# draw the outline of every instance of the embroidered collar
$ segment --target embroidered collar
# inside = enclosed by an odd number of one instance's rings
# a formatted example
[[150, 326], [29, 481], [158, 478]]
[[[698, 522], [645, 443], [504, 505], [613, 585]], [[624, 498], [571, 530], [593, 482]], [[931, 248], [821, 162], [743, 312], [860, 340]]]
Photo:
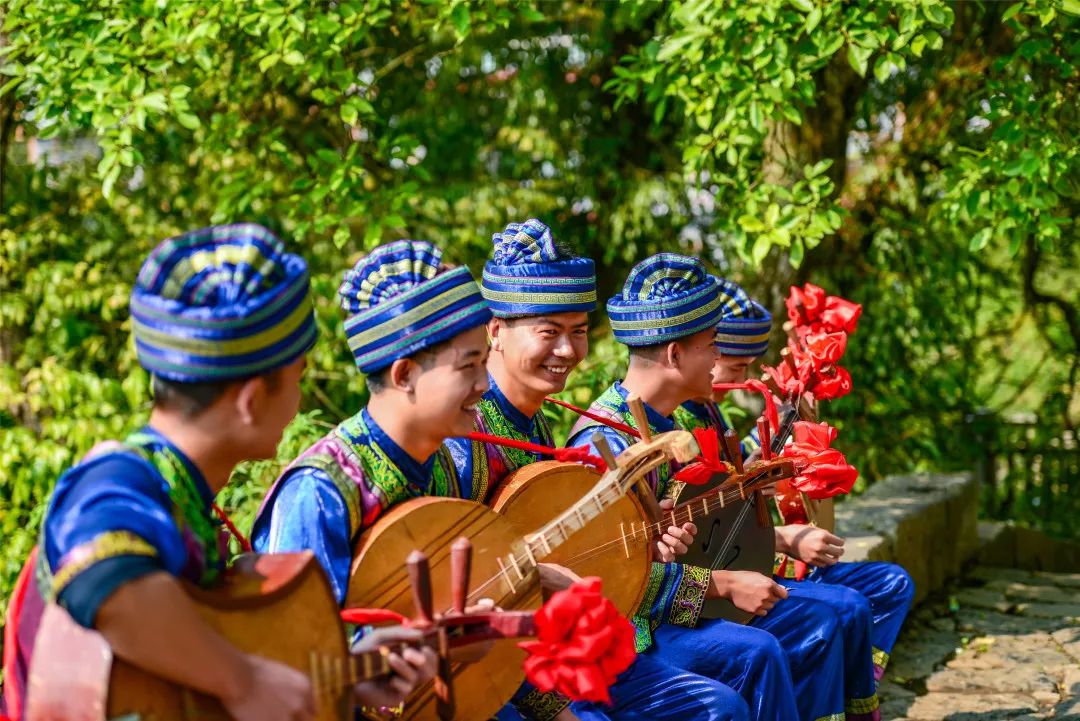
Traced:
[[[378, 447], [385, 455], [390, 462], [394, 464], [408, 482], [423, 491], [427, 489], [431, 480], [437, 453], [421, 463], [404, 451], [374, 420], [365, 406], [360, 412], [358, 416], [369, 438], [366, 442]], [[354, 437], [350, 439], [355, 443], [364, 443], [360, 438]], [[351, 437], [354, 429], [342, 427]]]
[[146, 424], [137, 434], [148, 437], [151, 443], [160, 445], [169, 452], [172, 459], [179, 460], [183, 471], [185, 471], [204, 506], [208, 513], [214, 498], [214, 494], [204, 476], [191, 459], [163, 434], [151, 426]]
[[[495, 379], [489, 373], [489, 389], [483, 397], [494, 403], [501, 414], [509, 421], [513, 428], [525, 437], [531, 437], [537, 434], [533, 433], [536, 416], [531, 418], [527, 416], [509, 401], [496, 383]], [[537, 412], [537, 416], [542, 414], [542, 410]]]

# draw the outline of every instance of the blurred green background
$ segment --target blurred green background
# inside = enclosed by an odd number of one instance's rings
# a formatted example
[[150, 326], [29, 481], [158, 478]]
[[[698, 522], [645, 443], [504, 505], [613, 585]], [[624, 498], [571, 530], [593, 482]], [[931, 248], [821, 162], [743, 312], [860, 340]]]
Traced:
[[[842, 431], [837, 444], [861, 473], [858, 490], [893, 472], [976, 468], [985, 472], [984, 513], [1075, 537], [1080, 490], [1075, 429], [1080, 413], [1080, 277], [1077, 240], [1080, 33], [1077, 0], [960, 3], [802, 0], [615, 2], [192, 0], [185, 2], [0, 0], [0, 609], [31, 545], [54, 479], [93, 444], [140, 426], [149, 410], [148, 378], [135, 363], [127, 311], [129, 286], [145, 253], [167, 236], [212, 223], [252, 220], [271, 226], [313, 265], [321, 337], [306, 378], [303, 413], [289, 429], [278, 460], [243, 467], [222, 497], [243, 528], [280, 465], [364, 401], [364, 388], [343, 340], [334, 294], [342, 272], [367, 248], [405, 236], [442, 243], [449, 259], [480, 270], [494, 231], [533, 216], [550, 224], [557, 239], [599, 262], [601, 297], [610, 297], [634, 262], [661, 249], [700, 255], [717, 272], [743, 284], [781, 317], [788, 286], [809, 280], [865, 306], [846, 358], [856, 389], [822, 414]], [[626, 352], [611, 341], [603, 313], [595, 313], [592, 356], [573, 376], [567, 398], [585, 404], [622, 371]]]

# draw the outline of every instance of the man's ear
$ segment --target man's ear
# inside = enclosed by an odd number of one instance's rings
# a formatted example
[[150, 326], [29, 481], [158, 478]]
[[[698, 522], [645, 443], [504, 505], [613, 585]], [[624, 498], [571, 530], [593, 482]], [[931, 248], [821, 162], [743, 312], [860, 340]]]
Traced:
[[261, 411], [268, 391], [265, 378], [261, 375], [249, 379], [239, 384], [234, 402], [241, 423], [248, 426], [255, 425], [256, 419]]
[[681, 362], [682, 352], [682, 348], [678, 341], [673, 341], [668, 343], [663, 356], [667, 366], [671, 368], [679, 368]]
[[411, 359], [406, 358], [396, 360], [392, 363], [387, 374], [388, 386], [406, 393], [412, 393], [416, 386], [416, 377], [420, 371], [420, 365]]
[[502, 320], [498, 318], [492, 318], [487, 325], [487, 330], [491, 351], [501, 352], [503, 350], [501, 340], [501, 333], [505, 326]]

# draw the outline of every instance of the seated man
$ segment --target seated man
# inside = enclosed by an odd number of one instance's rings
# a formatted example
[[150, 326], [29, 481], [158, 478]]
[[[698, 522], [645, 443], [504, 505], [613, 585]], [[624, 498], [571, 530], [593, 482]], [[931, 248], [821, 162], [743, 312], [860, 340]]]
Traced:
[[[562, 391], [569, 373], [588, 354], [588, 313], [596, 307], [596, 283], [593, 261], [569, 256], [557, 248], [546, 225], [533, 219], [520, 224], [513, 223], [494, 237], [494, 258], [486, 264], [481, 288], [495, 316], [488, 326], [492, 349], [488, 367], [490, 387], [476, 408], [476, 429], [486, 433], [553, 447], [552, 434], [541, 410], [546, 395]], [[611, 690], [615, 707], [601, 710], [590, 704], [573, 704], [572, 709], [584, 718], [596, 718], [603, 712], [608, 718], [691, 719], [725, 719], [748, 718], [746, 704], [732, 690], [715, 681], [641, 655]], [[456, 438], [447, 440], [462, 479], [470, 478], [476, 499], [483, 500], [513, 471], [538, 459], [535, 453]], [[545, 720], [557, 717], [570, 702], [553, 694], [541, 694], [527, 685], [515, 696], [515, 706], [528, 718]], [[785, 664], [778, 650], [776, 676], [786, 676]], [[673, 549], [665, 544], [660, 552], [670, 559]], [[681, 529], [669, 529], [688, 541]], [[680, 542], [669, 536], [671, 544]]]
[[[285, 252], [282, 242], [261, 226], [246, 224], [207, 228], [167, 240], [153, 251], [139, 272], [130, 302], [138, 360], [153, 376], [154, 400], [149, 424], [122, 441], [104, 444], [59, 478], [47, 509], [37, 554], [37, 587], [29, 586], [17, 625], [20, 652], [4, 686], [10, 714], [25, 700], [25, 675], [44, 601], [56, 601], [82, 626], [98, 630], [117, 656], [150, 673], [216, 697], [240, 721], [309, 719], [315, 714], [315, 700], [308, 676], [280, 663], [240, 651], [203, 622], [177, 579], [205, 586], [215, 583], [226, 566], [220, 524], [211, 514], [213, 500], [240, 461], [273, 457], [284, 428], [297, 412], [305, 355], [317, 338], [307, 268], [302, 258]], [[359, 703], [395, 703], [434, 674], [436, 656], [411, 650], [390, 660], [400, 676], [387, 682], [358, 684], [355, 695]]]
[[[843, 718], [843, 643], [836, 614], [824, 605], [788, 597], [788, 590], [762, 574], [744, 571], [711, 571], [687, 566], [684, 572], [701, 578], [703, 589], [695, 596], [687, 596], [684, 624], [650, 622], [641, 629], [651, 631], [653, 644], [645, 654], [684, 669], [728, 683], [754, 704], [766, 704], [788, 689], [746, 688], [747, 670], [759, 662], [762, 647], [779, 642], [789, 661], [798, 711], [788, 708], [772, 718], [814, 720]], [[629, 347], [630, 359], [625, 381], [617, 381], [590, 406], [591, 413], [637, 428], [637, 424], [625, 400], [632, 391], [642, 400], [652, 433], [670, 431], [676, 427], [671, 415], [680, 404], [711, 392], [710, 373], [716, 354], [714, 337], [724, 301], [715, 278], [709, 275], [696, 258], [666, 253], [651, 257], [633, 268], [620, 294], [608, 301], [608, 313], [616, 340]], [[573, 428], [567, 445], [590, 446], [592, 433], [601, 432], [617, 454], [634, 440], [625, 433], [584, 417]], [[742, 610], [759, 616], [746, 626], [719, 619], [697, 622], [704, 598], [727, 598]], [[658, 499], [670, 491], [673, 470], [668, 463], [647, 476]], [[649, 590], [667, 588], [672, 581], [666, 580]]]
[[[830, 601], [846, 619], [845, 648], [847, 655], [847, 691], [849, 720], [855, 713], [870, 714], [877, 708], [876, 685], [880, 680], [914, 594], [914, 584], [906, 571], [898, 564], [879, 562], [847, 563], [838, 561], [843, 553], [843, 540], [822, 528], [789, 523], [776, 529], [777, 550], [815, 567], [803, 583], [785, 577], [779, 581], [794, 592]], [[729, 281], [720, 281], [731, 300], [717, 328], [716, 344], [720, 354], [714, 365], [712, 379], [714, 383], [740, 383], [746, 380], [749, 366], [764, 354], [767, 349], [771, 320], [769, 313], [736, 284]], [[675, 419], [684, 428], [713, 427], [722, 434], [732, 427], [717, 403], [724, 394], [713, 394], [714, 400], [702, 398], [683, 404], [675, 413]], [[755, 430], [741, 442], [745, 457], [759, 447], [757, 435]], [[857, 630], [868, 623], [857, 618], [869, 618], [869, 630]], [[866, 669], [872, 662], [872, 672]]]

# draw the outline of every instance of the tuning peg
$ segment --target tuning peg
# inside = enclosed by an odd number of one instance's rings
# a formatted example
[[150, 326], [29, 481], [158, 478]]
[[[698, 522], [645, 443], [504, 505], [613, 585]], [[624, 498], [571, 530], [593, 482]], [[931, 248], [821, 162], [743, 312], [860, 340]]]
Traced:
[[591, 441], [593, 445], [597, 450], [604, 461], [608, 469], [615, 469], [619, 464], [607, 440], [601, 432], [594, 432], [591, 436]]
[[729, 430], [724, 433], [723, 439], [727, 452], [728, 457], [735, 467], [736, 471], [740, 475], [744, 473], [744, 467], [741, 450], [739, 443], [738, 437], [734, 430]]
[[652, 434], [649, 425], [646, 412], [643, 403], [636, 394], [632, 393], [627, 396], [626, 401], [639, 431], [641, 435], [641, 440], [647, 443], [652, 440]]
[[413, 550], [409, 555], [406, 561], [410, 583], [412, 587], [414, 605], [416, 609], [418, 620], [425, 624], [431, 624], [434, 618], [430, 570], [427, 556], [421, 550]]
[[453, 610], [460, 615], [465, 613], [471, 569], [471, 559], [472, 547], [470, 541], [465, 537], [460, 537], [451, 545], [451, 578]]
[[770, 460], [773, 455], [771, 445], [772, 440], [770, 427], [768, 421], [762, 416], [757, 419], [757, 427], [761, 452], [761, 458], [764, 460]]

